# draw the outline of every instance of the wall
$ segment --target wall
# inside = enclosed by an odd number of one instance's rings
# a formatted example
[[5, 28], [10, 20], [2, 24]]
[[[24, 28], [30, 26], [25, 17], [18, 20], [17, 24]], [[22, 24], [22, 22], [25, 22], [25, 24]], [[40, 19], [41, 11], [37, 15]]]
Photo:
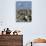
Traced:
[[23, 35], [0, 35], [0, 46], [23, 46]]

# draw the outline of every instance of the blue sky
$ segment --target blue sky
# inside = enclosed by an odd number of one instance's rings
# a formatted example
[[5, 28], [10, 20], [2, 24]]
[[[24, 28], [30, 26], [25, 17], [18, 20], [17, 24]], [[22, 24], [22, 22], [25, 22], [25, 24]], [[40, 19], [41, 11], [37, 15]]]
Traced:
[[23, 9], [31, 9], [32, 7], [32, 1], [16, 1], [16, 8]]

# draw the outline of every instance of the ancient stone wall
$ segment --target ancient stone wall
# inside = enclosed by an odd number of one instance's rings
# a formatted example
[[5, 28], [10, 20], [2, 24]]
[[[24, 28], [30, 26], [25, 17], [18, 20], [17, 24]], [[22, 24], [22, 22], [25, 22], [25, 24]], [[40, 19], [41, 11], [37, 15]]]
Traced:
[[0, 46], [23, 46], [23, 35], [0, 35]]

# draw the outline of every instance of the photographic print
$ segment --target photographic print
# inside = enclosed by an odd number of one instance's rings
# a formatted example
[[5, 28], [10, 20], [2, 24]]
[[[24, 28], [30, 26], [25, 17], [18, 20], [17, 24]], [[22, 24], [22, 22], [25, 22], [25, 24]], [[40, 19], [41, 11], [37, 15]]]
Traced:
[[16, 22], [31, 22], [32, 20], [32, 2], [30, 1], [17, 1], [16, 4]]

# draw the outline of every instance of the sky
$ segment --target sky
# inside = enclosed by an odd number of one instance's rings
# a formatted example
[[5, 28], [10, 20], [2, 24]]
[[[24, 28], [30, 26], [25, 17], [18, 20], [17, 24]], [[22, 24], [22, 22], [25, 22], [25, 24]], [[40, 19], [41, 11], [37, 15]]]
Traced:
[[[37, 37], [43, 37], [46, 38], [46, 0], [43, 1], [43, 0], [34, 0], [32, 1], [32, 22], [29, 23], [27, 22], [27, 23], [22, 23], [20, 22], [20, 23], [18, 22], [18, 23], [16, 23], [16, 11], [15, 10], [16, 10], [15, 3], [17, 2], [15, 0], [0, 0], [0, 32], [2, 30], [5, 28], [9, 27], [13, 32], [15, 29], [20, 29], [23, 32], [23, 42], [24, 42], [23, 44], [24, 44], [30, 41], [32, 41], [32, 39], [38, 38]], [[23, 1], [23, 0], [20, 1]], [[18, 0], [17, 0], [18, 1]], [[42, 1], [42, 2], [41, 2]]]
[[31, 9], [32, 7], [32, 1], [17, 1], [16, 4], [16, 9]]

